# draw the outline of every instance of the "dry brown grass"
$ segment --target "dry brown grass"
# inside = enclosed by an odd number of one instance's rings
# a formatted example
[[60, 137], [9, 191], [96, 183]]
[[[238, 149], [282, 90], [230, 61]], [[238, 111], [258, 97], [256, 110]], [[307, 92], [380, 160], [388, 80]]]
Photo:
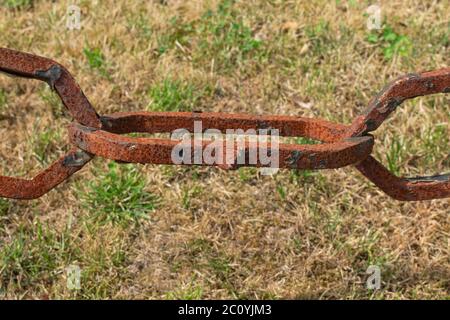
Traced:
[[[307, 173], [283, 171], [272, 177], [262, 176], [250, 168], [228, 173], [215, 169], [160, 166], [121, 166], [108, 169], [107, 161], [97, 159], [67, 182], [36, 201], [0, 201], [0, 296], [7, 298], [382, 298], [450, 298], [449, 225], [449, 200], [403, 203], [390, 199], [352, 168]], [[81, 31], [68, 31], [65, 26], [66, 1], [55, 3], [37, 0], [16, 9], [0, 6], [0, 45], [51, 57], [68, 67], [100, 114], [153, 108], [165, 94], [161, 84], [167, 81], [185, 94], [178, 98], [183, 108], [212, 111], [313, 116], [347, 123], [364, 108], [369, 100], [388, 81], [404, 73], [450, 66], [450, 6], [448, 1], [381, 1], [384, 18], [397, 34], [405, 35], [411, 41], [406, 53], [386, 60], [381, 47], [386, 43], [368, 43], [364, 11], [369, 3], [313, 1], [238, 1], [225, 14], [218, 11], [219, 1], [78, 1], [83, 13]], [[67, 150], [64, 125], [68, 123], [57, 100], [42, 83], [1, 76], [0, 83], [7, 101], [0, 105], [0, 173], [29, 177]], [[376, 134], [376, 157], [407, 175], [449, 170], [449, 96], [440, 95], [407, 102]], [[119, 211], [119, 221], [111, 220], [99, 201], [127, 204], [122, 189], [99, 196], [110, 169], [127, 181], [136, 175], [146, 184], [143, 189], [134, 184], [131, 192], [139, 197], [152, 194], [156, 208], [146, 210], [147, 219], [133, 218], [133, 214]], [[66, 289], [65, 268], [74, 263], [82, 268], [81, 291]], [[382, 277], [382, 289], [374, 292], [365, 288], [367, 266], [379, 265]], [[213, 29], [222, 23], [227, 27], [234, 20], [241, 28], [236, 37], [213, 36]], [[100, 68], [92, 68], [83, 50], [97, 48], [104, 58]], [[210, 18], [203, 17], [207, 9], [213, 10]], [[252, 48], [255, 37], [261, 42]], [[12, 5], [18, 1], [1, 1]]]

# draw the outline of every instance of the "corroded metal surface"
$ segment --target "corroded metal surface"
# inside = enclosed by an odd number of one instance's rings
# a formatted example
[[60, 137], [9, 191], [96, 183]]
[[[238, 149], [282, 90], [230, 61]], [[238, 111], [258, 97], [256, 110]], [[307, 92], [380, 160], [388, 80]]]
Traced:
[[[407, 75], [400, 78], [388, 85], [376, 96], [371, 100], [368, 107], [364, 113], [356, 118], [347, 131], [342, 137], [353, 137], [362, 136], [377, 129], [398, 106], [406, 100], [421, 96], [439, 93], [450, 93], [450, 68], [445, 68], [439, 70]], [[391, 173], [376, 160], [371, 156], [366, 159], [356, 166], [359, 171], [387, 194], [396, 199], [401, 200], [425, 200], [450, 197], [450, 180], [448, 174], [436, 175], [427, 177], [405, 178], [397, 177]]]
[[82, 124], [97, 128], [100, 128], [101, 124], [98, 116], [94, 109], [68, 70], [56, 62], [52, 60], [34, 55], [3, 48], [0, 48], [0, 71], [11, 75], [39, 80], [47, 82], [52, 89], [56, 91], [63, 103], [75, 120]]
[[402, 178], [397, 177], [390, 172], [375, 159], [371, 156], [370, 156], [355, 167], [366, 177], [387, 194], [393, 198], [398, 200], [407, 201], [430, 200], [431, 199], [446, 198], [450, 196], [450, 175], [439, 175], [428, 177]]
[[201, 121], [203, 130], [213, 128], [225, 133], [227, 129], [241, 129], [245, 131], [251, 129], [262, 130], [279, 129], [279, 136], [292, 137], [304, 137], [325, 142], [332, 142], [336, 140], [336, 136], [345, 134], [347, 126], [320, 119], [307, 118], [296, 116], [264, 116], [241, 114], [233, 114], [209, 112], [133, 112], [129, 113], [118, 113], [101, 117], [104, 130], [111, 132], [120, 134], [134, 132], [156, 133], [167, 132], [171, 132], [177, 129], [182, 128], [194, 132], [194, 121]]
[[92, 159], [93, 155], [86, 152], [82, 151], [77, 148], [72, 148], [68, 153], [55, 162], [47, 169], [38, 174], [37, 176], [29, 180], [19, 178], [0, 176], [0, 197], [19, 199], [33, 199], [38, 198], [46, 193], [67, 179], [73, 174], [79, 170]]
[[[450, 92], [450, 68], [416, 74], [410, 74], [395, 80], [371, 100], [367, 109], [348, 126], [323, 120], [292, 116], [262, 116], [239, 114], [188, 112], [133, 112], [99, 116], [67, 69], [53, 60], [0, 47], [0, 71], [11, 75], [45, 81], [59, 96], [75, 121], [68, 128], [70, 142], [74, 145], [73, 149], [31, 180], [0, 176], [0, 196], [21, 199], [33, 199], [41, 196], [68, 178], [92, 159], [95, 155], [122, 162], [164, 164], [175, 164], [172, 155], [177, 146], [182, 146], [183, 154], [187, 149], [189, 164], [214, 165], [224, 169], [235, 169], [241, 166], [265, 167], [269, 165], [257, 158], [252, 162], [249, 155], [263, 150], [268, 157], [276, 153], [278, 161], [277, 167], [292, 169], [327, 169], [355, 165], [360, 172], [391, 197], [400, 200], [423, 200], [450, 197], [450, 174], [427, 177], [403, 178], [396, 177], [370, 155], [374, 141], [369, 132], [376, 130], [391, 113], [405, 100], [424, 95]], [[278, 135], [288, 137], [304, 137], [320, 141], [322, 144], [280, 144], [275, 146], [248, 139], [242, 144], [222, 144], [213, 151], [222, 161], [211, 162], [201, 158], [198, 162], [196, 156], [210, 150], [211, 140], [194, 138], [186, 141], [182, 140], [120, 136], [129, 133], [168, 133], [181, 129], [191, 133], [198, 133], [197, 122], [201, 123], [200, 134], [211, 128], [228, 135], [228, 130], [239, 130], [246, 135], [270, 135], [271, 130], [278, 130]]]
[[[75, 120], [79, 122], [93, 127], [100, 128], [101, 124], [99, 117], [72, 76], [64, 67], [52, 60], [45, 58], [4, 48], [0, 48], [0, 71], [15, 76], [39, 80], [47, 82], [52, 89], [55, 90]], [[46, 193], [62, 182], [66, 180], [74, 173], [82, 168], [93, 157], [80, 149], [74, 148], [65, 155], [35, 177], [29, 180], [10, 177], [0, 176], [0, 196], [3, 197], [21, 199], [31, 199], [39, 197]]]
[[[69, 126], [69, 135], [71, 143], [88, 152], [110, 159], [126, 162], [162, 164], [173, 164], [172, 152], [176, 146], [180, 144], [179, 140], [144, 138], [131, 138], [102, 130], [98, 130], [74, 123]], [[305, 169], [315, 169], [338, 168], [359, 162], [370, 154], [373, 146], [373, 138], [369, 136], [342, 139], [338, 142], [310, 145], [279, 144], [276, 149], [267, 148], [266, 153], [271, 154], [277, 151], [279, 160], [278, 168]], [[291, 117], [254, 117], [243, 115], [209, 114], [201, 114], [203, 130], [213, 128], [224, 131], [228, 129], [245, 127], [249, 130], [263, 121], [275, 130], [279, 124], [282, 132], [295, 136], [297, 131], [315, 132], [307, 136], [322, 140], [321, 137], [328, 138], [328, 131], [333, 129], [330, 122], [313, 120], [313, 127], [308, 119]], [[170, 132], [174, 129], [179, 128], [177, 121], [186, 125], [186, 129], [192, 132], [194, 128], [194, 121], [200, 119], [196, 114], [188, 113], [180, 113], [176, 115], [169, 113], [146, 113], [142, 112], [138, 114], [132, 113], [124, 113], [110, 116], [108, 120], [112, 131], [120, 133], [145, 132], [149, 133], [162, 132]], [[222, 168], [229, 169], [235, 169], [239, 167], [236, 157], [241, 154], [256, 154], [258, 150], [262, 148], [256, 139], [254, 144], [250, 141], [246, 141], [241, 149], [234, 141], [228, 144], [224, 141], [219, 146], [220, 157], [223, 161], [216, 164], [206, 162], [204, 158], [198, 165], [217, 165]], [[191, 150], [189, 163], [194, 163], [194, 157], [196, 152], [204, 153], [212, 141], [204, 140], [197, 142], [193, 139], [188, 142], [187, 148]], [[259, 167], [270, 166], [257, 159], [253, 164], [245, 160], [245, 166], [254, 166]], [[289, 124], [296, 124], [291, 129]], [[336, 130], [342, 127], [338, 125]]]
[[377, 129], [397, 107], [401, 105], [406, 100], [421, 96], [429, 95], [439, 93], [450, 93], [450, 68], [445, 68], [439, 70], [426, 72], [415, 74], [409, 74], [399, 78], [388, 85], [368, 103], [369, 105], [363, 114], [357, 117], [353, 122], [348, 131], [350, 136], [360, 136]]

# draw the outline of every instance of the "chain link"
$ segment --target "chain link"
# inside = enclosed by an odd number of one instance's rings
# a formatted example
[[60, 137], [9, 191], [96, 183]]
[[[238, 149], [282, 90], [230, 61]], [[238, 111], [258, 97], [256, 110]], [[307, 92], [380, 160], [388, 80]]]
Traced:
[[[170, 139], [138, 138], [121, 135], [129, 133], [167, 133], [182, 128], [194, 134], [196, 121], [202, 122], [202, 130], [213, 129], [225, 134], [230, 129], [278, 130], [280, 137], [303, 137], [320, 141], [322, 144], [281, 144], [275, 149], [246, 141], [242, 147], [224, 145], [221, 149], [223, 163], [209, 163], [204, 159], [194, 164], [214, 166], [229, 170], [244, 166], [265, 167], [269, 165], [258, 160], [252, 163], [239, 164], [237, 157], [242, 154], [248, 160], [249, 154], [265, 147], [268, 154], [277, 153], [279, 160], [278, 167], [292, 169], [330, 169], [353, 165], [365, 176], [388, 195], [399, 200], [424, 200], [450, 197], [450, 174], [425, 177], [403, 178], [395, 176], [371, 156], [374, 139], [369, 133], [377, 129], [403, 101], [421, 96], [439, 93], [450, 93], [450, 68], [403, 76], [387, 86], [371, 100], [367, 109], [348, 126], [318, 119], [290, 116], [257, 116], [241, 114], [190, 112], [138, 112], [120, 113], [104, 116], [98, 115], [70, 73], [62, 66], [53, 60], [0, 47], [0, 71], [11, 75], [45, 81], [56, 92], [75, 121], [68, 126], [69, 141], [74, 146], [69, 152], [31, 180], [0, 176], [0, 197], [20, 199], [32, 199], [40, 197], [67, 179], [85, 165], [95, 156], [128, 163], [174, 164], [171, 155], [179, 141]], [[198, 151], [197, 145], [202, 152], [209, 146], [207, 142], [194, 140], [186, 145], [192, 161]]]

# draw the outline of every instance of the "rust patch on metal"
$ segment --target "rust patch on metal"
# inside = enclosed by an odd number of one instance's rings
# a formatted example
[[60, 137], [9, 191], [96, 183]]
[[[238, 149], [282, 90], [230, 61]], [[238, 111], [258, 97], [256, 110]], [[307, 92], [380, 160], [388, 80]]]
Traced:
[[36, 77], [48, 83], [48, 84], [52, 90], [55, 90], [55, 84], [57, 80], [61, 77], [62, 72], [61, 68], [57, 65], [53, 65], [51, 68], [46, 71], [42, 71], [40, 70], [36, 71]]
[[[450, 87], [450, 67], [438, 70], [412, 75], [407, 75], [398, 79], [384, 88], [370, 104], [366, 111], [360, 116], [355, 119], [345, 135], [348, 136], [361, 136], [377, 129], [398, 106], [405, 100], [414, 98], [420, 96], [434, 94], [442, 92], [446, 93]], [[406, 201], [428, 200], [433, 199], [450, 197], [450, 186], [449, 175], [439, 175], [427, 177], [407, 178], [400, 178], [390, 173], [387, 169], [371, 156], [370, 156], [356, 166], [359, 171], [387, 194], [396, 199]]]
[[37, 176], [29, 180], [25, 179], [10, 177], [0, 176], [0, 197], [19, 199], [33, 199], [38, 198], [45, 194], [55, 187], [69, 178], [73, 174], [79, 170], [93, 158], [93, 155], [83, 152], [83, 156], [80, 156], [80, 150], [74, 148], [67, 153], [67, 154], [56, 161], [47, 169], [38, 174]]
[[[137, 163], [174, 164], [171, 155], [172, 151], [181, 141], [176, 140], [149, 138], [132, 138], [101, 130], [93, 130], [76, 123], [69, 125], [69, 138], [72, 144], [90, 153], [114, 160]], [[373, 145], [373, 137], [361, 137], [349, 140], [313, 145], [301, 145], [279, 144], [278, 152], [279, 158], [279, 168], [314, 169], [336, 168], [360, 162], [362, 157], [370, 155]], [[191, 157], [188, 164], [207, 165], [214, 165], [224, 168], [235, 168], [236, 159], [240, 152], [245, 152], [247, 158], [251, 150], [260, 148], [260, 143], [256, 141], [255, 145], [246, 141], [243, 150], [238, 149], [238, 145], [233, 145], [233, 149], [227, 149], [225, 142], [222, 151], [222, 159], [234, 159], [234, 163], [208, 163], [204, 161], [196, 164], [194, 160], [196, 154], [204, 151], [211, 142], [207, 140], [198, 141], [192, 140], [189, 145]], [[132, 123], [136, 121], [130, 114], [111, 115], [113, 127], [120, 123], [121, 133], [144, 132], [145, 126], [134, 129]], [[245, 166], [264, 167], [263, 163], [258, 158], [256, 163], [243, 163], [238, 166]], [[155, 113], [140, 113], [141, 121], [145, 122], [145, 118], [152, 119]], [[154, 127], [147, 127], [149, 133], [154, 133]], [[267, 154], [272, 154], [276, 151], [266, 148]], [[164, 124], [164, 117], [159, 116], [160, 120]], [[158, 132], [164, 132], [163, 128], [158, 128]], [[171, 126], [169, 125], [166, 132], [170, 132]], [[200, 150], [194, 147], [200, 145]], [[315, 161], [310, 161], [313, 156]], [[123, 128], [129, 128], [128, 132]], [[304, 160], [301, 155], [305, 156]]]
[[16, 51], [4, 48], [0, 48], [0, 71], [15, 76], [39, 80], [47, 82], [53, 90], [55, 90], [70, 113], [75, 120], [82, 124], [92, 127], [100, 128], [101, 124], [99, 117], [79, 86], [69, 72], [62, 66], [53, 60], [30, 54]]
[[196, 120], [202, 122], [202, 133], [209, 129], [216, 129], [224, 134], [230, 129], [239, 129], [249, 134], [265, 129], [277, 129], [280, 136], [293, 137], [305, 137], [323, 142], [314, 145], [280, 144], [276, 150], [261, 144], [246, 141], [242, 147], [237, 144], [230, 146], [225, 143], [213, 152], [215, 156], [222, 156], [222, 162], [210, 162], [203, 159], [196, 163], [196, 158], [208, 148], [211, 140], [191, 140], [177, 153], [182, 159], [186, 158], [188, 163], [177, 164], [217, 166], [222, 169], [231, 170], [244, 166], [264, 167], [269, 165], [258, 158], [250, 164], [250, 155], [262, 150], [269, 156], [278, 155], [278, 168], [311, 170], [339, 168], [353, 164], [365, 176], [388, 195], [396, 199], [408, 201], [433, 199], [450, 197], [450, 174], [410, 178], [396, 177], [371, 156], [374, 139], [369, 133], [377, 129], [403, 101], [425, 95], [450, 92], [450, 68], [402, 76], [383, 88], [370, 102], [366, 110], [354, 119], [350, 126], [319, 119], [276, 115], [272, 116], [205, 112], [131, 112], [99, 116], [67, 69], [51, 59], [0, 47], [0, 73], [44, 81], [56, 92], [75, 120], [68, 128], [69, 139], [74, 148], [31, 180], [0, 176], [0, 197], [31, 199], [39, 197], [58, 185], [84, 166], [96, 155], [123, 163], [173, 164], [172, 152], [181, 140], [146, 138], [133, 138], [120, 135], [130, 133], [170, 133], [177, 129], [184, 129], [190, 133], [194, 132]]
[[296, 168], [295, 167], [297, 163], [300, 159], [302, 155], [302, 153], [300, 151], [296, 150], [292, 152], [290, 156], [287, 160], [287, 164], [292, 168]]

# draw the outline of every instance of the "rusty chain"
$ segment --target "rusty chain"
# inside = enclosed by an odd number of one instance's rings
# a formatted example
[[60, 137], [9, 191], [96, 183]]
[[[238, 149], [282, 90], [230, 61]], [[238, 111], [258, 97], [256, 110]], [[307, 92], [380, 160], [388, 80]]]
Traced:
[[[70, 124], [68, 130], [70, 143], [74, 146], [70, 151], [31, 180], [0, 176], [0, 197], [23, 199], [32, 199], [40, 197], [67, 179], [90, 161], [94, 156], [98, 156], [122, 162], [162, 164], [174, 164], [171, 158], [171, 152], [178, 142], [170, 139], [139, 138], [120, 135], [128, 133], [166, 133], [181, 128], [194, 132], [194, 121], [202, 121], [203, 129], [213, 128], [224, 132], [228, 129], [257, 129], [276, 128], [281, 136], [290, 137], [304, 137], [321, 141], [322, 144], [305, 145], [289, 144], [280, 144], [278, 151], [280, 168], [298, 169], [329, 169], [353, 165], [365, 176], [388, 195], [399, 200], [424, 200], [450, 197], [450, 174], [425, 177], [405, 178], [395, 176], [371, 156], [374, 140], [369, 133], [377, 129], [390, 114], [405, 100], [421, 96], [439, 93], [450, 93], [450, 68], [404, 76], [387, 85], [380, 93], [371, 100], [367, 109], [348, 126], [324, 120], [292, 116], [259, 116], [239, 114], [196, 112], [138, 112], [118, 113], [105, 116], [98, 115], [68, 70], [53, 60], [0, 47], [0, 71], [11, 75], [45, 81], [58, 95], [76, 122]], [[225, 158], [229, 154], [233, 157], [240, 152], [248, 153], [259, 146], [246, 143], [241, 150], [223, 148]], [[223, 169], [235, 169], [241, 166], [232, 161], [231, 164], [210, 164], [202, 161], [201, 165], [216, 165]], [[264, 167], [264, 163], [258, 162], [244, 166]], [[195, 155], [195, 139], [189, 147]], [[206, 146], [206, 141], [200, 141], [202, 151]]]

